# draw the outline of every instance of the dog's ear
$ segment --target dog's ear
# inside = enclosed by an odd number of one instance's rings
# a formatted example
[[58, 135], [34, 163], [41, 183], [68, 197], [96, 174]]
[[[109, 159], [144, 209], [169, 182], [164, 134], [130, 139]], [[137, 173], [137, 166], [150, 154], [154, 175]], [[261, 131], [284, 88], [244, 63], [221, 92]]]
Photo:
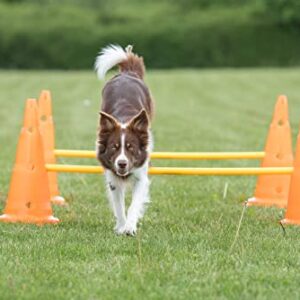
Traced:
[[147, 113], [145, 109], [142, 109], [137, 115], [133, 117], [129, 123], [128, 127], [131, 129], [135, 131], [142, 132], [147, 132], [148, 130], [149, 125], [149, 121]]
[[100, 113], [99, 111], [100, 117], [100, 130], [103, 132], [110, 132], [114, 130], [119, 127], [119, 123], [117, 121], [113, 116], [102, 111]]

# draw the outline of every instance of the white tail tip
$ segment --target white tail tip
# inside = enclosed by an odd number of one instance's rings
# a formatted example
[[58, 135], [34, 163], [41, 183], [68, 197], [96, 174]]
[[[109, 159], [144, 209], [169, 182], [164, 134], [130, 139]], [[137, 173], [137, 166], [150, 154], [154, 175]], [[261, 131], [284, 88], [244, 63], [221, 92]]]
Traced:
[[109, 70], [116, 65], [127, 60], [127, 53], [131, 53], [132, 47], [130, 45], [126, 47], [126, 52], [121, 46], [117, 45], [108, 45], [108, 46], [104, 48], [100, 51], [98, 56], [96, 58], [95, 62], [94, 67], [97, 73], [98, 78], [102, 80], [104, 79], [107, 72]]

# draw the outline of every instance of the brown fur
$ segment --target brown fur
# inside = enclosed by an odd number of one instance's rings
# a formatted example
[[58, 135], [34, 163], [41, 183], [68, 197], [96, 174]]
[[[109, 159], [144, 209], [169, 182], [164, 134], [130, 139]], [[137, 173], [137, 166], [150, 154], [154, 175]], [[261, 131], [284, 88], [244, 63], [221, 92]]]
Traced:
[[120, 71], [121, 72], [133, 73], [139, 77], [141, 79], [145, 78], [144, 77], [145, 69], [144, 65], [143, 58], [138, 56], [137, 55], [130, 52], [130, 53], [127, 54], [128, 59], [124, 62], [119, 65]]
[[153, 103], [150, 93], [147, 87], [144, 82], [135, 75], [135, 73], [129, 73], [125, 72], [117, 75], [107, 82], [102, 92], [102, 111], [113, 116], [117, 120], [122, 123], [126, 123], [139, 113], [143, 109], [147, 110], [146, 111], [150, 122], [153, 117], [153, 110], [154, 112]]

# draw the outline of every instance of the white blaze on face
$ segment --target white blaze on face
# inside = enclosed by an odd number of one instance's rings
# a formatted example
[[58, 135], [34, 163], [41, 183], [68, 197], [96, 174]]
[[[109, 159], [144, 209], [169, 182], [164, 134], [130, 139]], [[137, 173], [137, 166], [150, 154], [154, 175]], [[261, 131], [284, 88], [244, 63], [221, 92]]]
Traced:
[[116, 170], [119, 170], [119, 162], [122, 161], [126, 162], [127, 165], [126, 170], [128, 166], [128, 158], [125, 154], [125, 133], [122, 133], [121, 136], [121, 152], [117, 157], [115, 161], [115, 166]]

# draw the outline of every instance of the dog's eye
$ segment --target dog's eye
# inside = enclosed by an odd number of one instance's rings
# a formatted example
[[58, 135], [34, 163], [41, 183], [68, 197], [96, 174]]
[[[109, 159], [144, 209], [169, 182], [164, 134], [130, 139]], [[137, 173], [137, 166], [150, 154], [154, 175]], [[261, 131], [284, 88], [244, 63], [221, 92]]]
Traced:
[[119, 148], [119, 144], [114, 144], [113, 146], [112, 144], [111, 150], [113, 151], [117, 151]]
[[126, 147], [129, 151], [133, 150], [133, 148], [132, 144], [128, 143], [127, 142]]

